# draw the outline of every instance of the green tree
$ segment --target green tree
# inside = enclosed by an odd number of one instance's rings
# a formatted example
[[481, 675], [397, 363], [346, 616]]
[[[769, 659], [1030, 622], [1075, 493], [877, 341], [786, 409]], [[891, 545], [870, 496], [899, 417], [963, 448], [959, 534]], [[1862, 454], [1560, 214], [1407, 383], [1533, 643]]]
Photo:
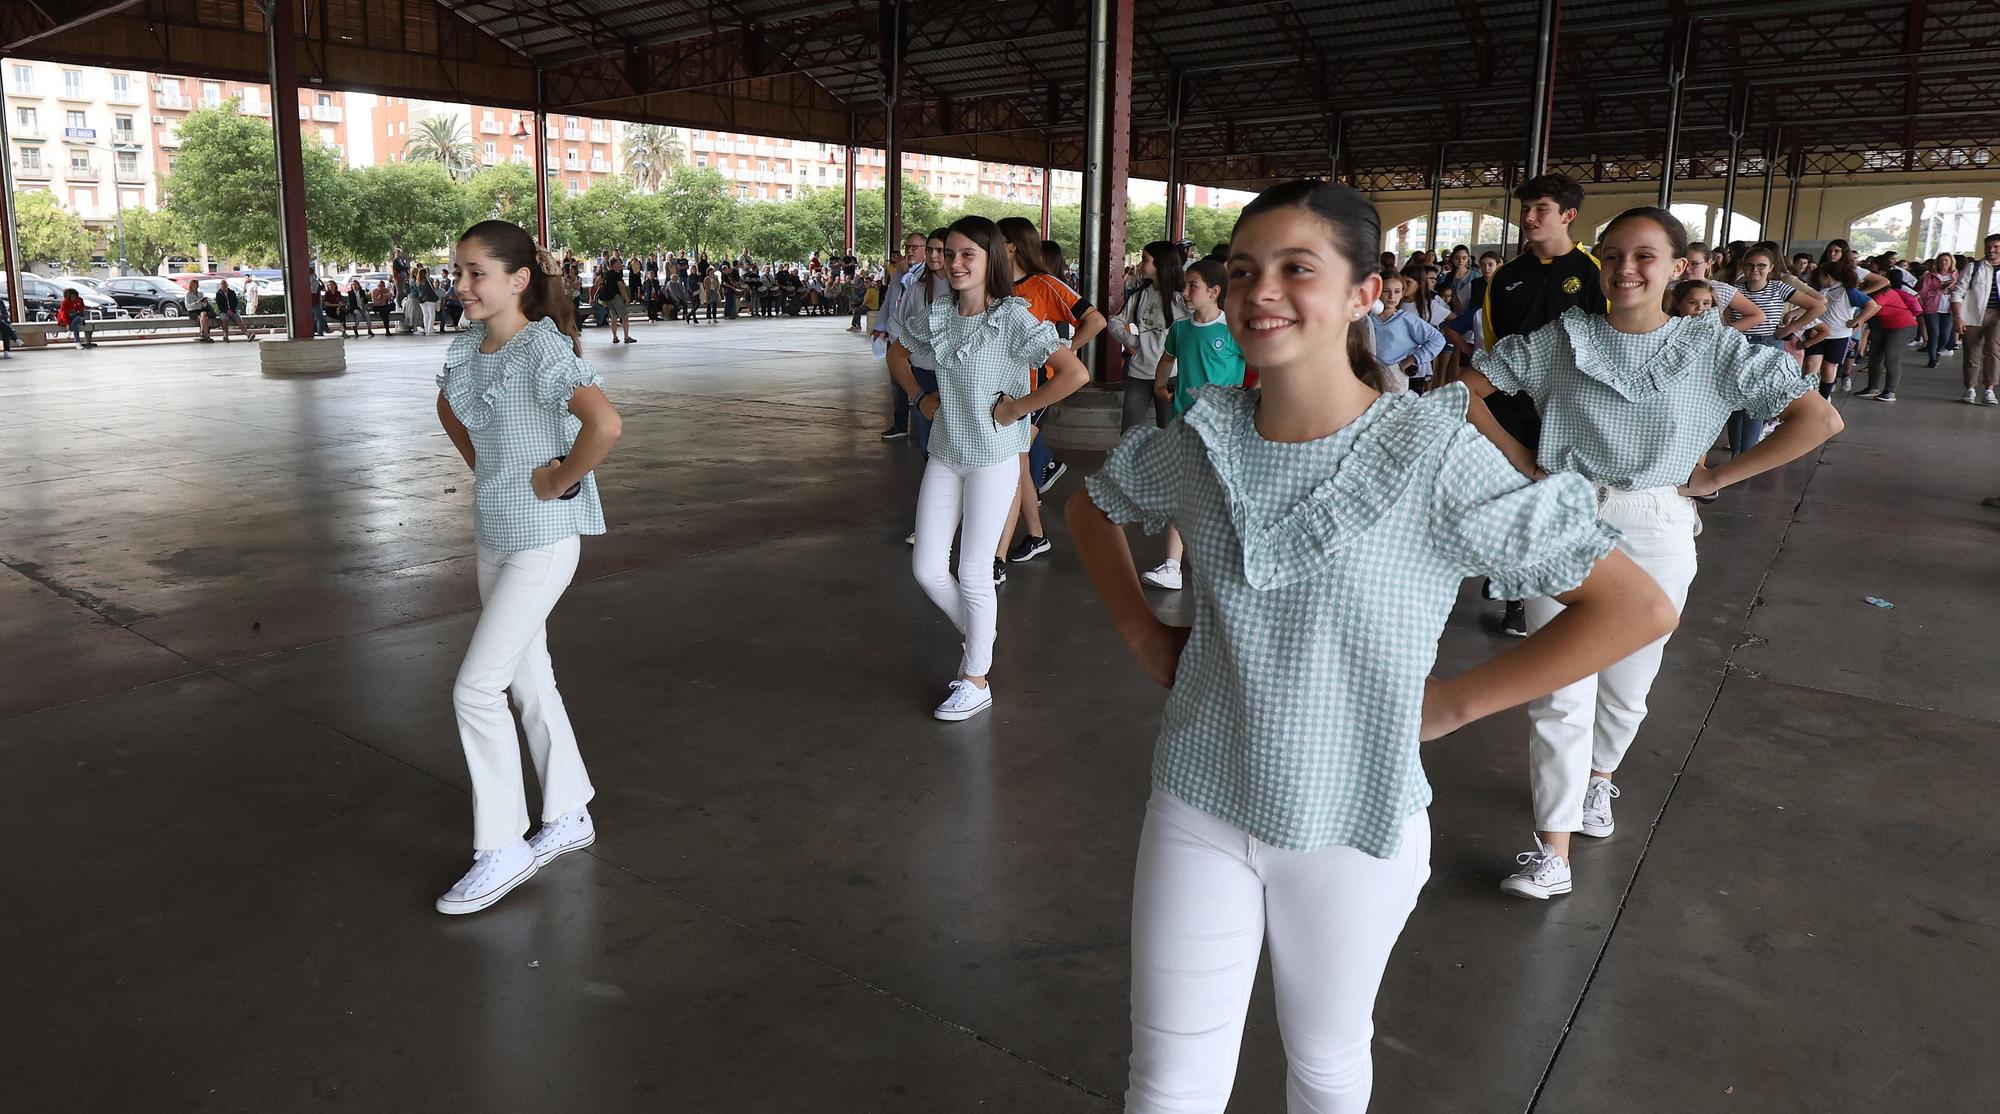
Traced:
[[654, 192], [667, 182], [674, 169], [685, 162], [686, 150], [676, 129], [657, 125], [627, 124], [624, 129], [625, 173], [630, 175], [636, 188], [642, 192]]
[[340, 243], [356, 260], [384, 261], [399, 252], [415, 257], [439, 253], [468, 226], [470, 206], [461, 184], [454, 182], [441, 164], [425, 161], [409, 161], [364, 168], [351, 172], [352, 206], [358, 218]]
[[821, 230], [803, 201], [794, 200], [786, 202], [759, 202], [742, 205], [739, 211], [738, 241], [757, 260], [803, 260], [823, 245]]
[[727, 179], [716, 169], [681, 166], [675, 169], [667, 184], [661, 191], [668, 241], [696, 252], [726, 242], [734, 234], [737, 203]]
[[637, 194], [629, 181], [621, 177], [601, 180], [575, 197], [566, 199], [558, 211], [552, 213], [552, 230], [556, 241], [581, 255], [593, 255], [614, 250], [631, 250], [643, 243], [648, 248], [665, 233], [665, 222], [654, 199]]
[[40, 263], [68, 270], [87, 264], [100, 240], [77, 216], [62, 206], [55, 196], [45, 191], [33, 190], [12, 194], [22, 269], [26, 270], [29, 263]]
[[1194, 241], [1198, 251], [1205, 256], [1216, 244], [1227, 243], [1233, 235], [1234, 227], [1240, 213], [1240, 208], [1215, 208], [1189, 206], [1185, 219], [1186, 236]]
[[476, 164], [477, 152], [467, 127], [456, 115], [430, 117], [421, 121], [405, 142], [403, 153], [405, 161], [434, 163], [443, 167], [454, 180], [464, 181], [472, 177]]
[[[275, 258], [279, 234], [276, 162], [273, 134], [268, 121], [238, 114], [234, 99], [220, 106], [191, 113], [179, 127], [180, 153], [173, 172], [160, 183], [169, 209], [197, 241], [208, 245], [212, 253], [262, 262]], [[314, 140], [307, 140], [302, 149], [309, 238], [329, 247], [346, 243], [357, 217], [337, 153]]]
[[146, 274], [157, 273], [159, 267], [169, 256], [194, 254], [198, 246], [197, 241], [171, 212], [164, 210], [127, 209], [123, 216], [123, 253], [128, 267]]
[[534, 168], [527, 163], [506, 163], [479, 170], [465, 186], [470, 207], [468, 222], [487, 219], [499, 219], [513, 223], [535, 235], [537, 218]]

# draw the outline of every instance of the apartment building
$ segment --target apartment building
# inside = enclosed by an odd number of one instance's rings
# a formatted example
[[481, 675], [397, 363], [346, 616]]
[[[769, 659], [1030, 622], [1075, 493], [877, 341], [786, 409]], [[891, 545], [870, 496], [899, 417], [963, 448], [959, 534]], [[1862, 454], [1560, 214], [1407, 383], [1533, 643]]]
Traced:
[[[533, 162], [534, 114], [498, 108], [380, 96], [373, 107], [371, 117], [372, 142], [380, 162], [398, 161], [411, 133], [429, 119], [451, 116], [464, 124], [475, 149], [474, 168]], [[622, 125], [607, 119], [552, 114], [546, 117], [549, 134], [545, 139], [552, 188], [573, 197], [601, 181], [621, 174]]]
[[150, 208], [157, 204], [158, 194], [153, 158], [154, 126], [147, 106], [148, 76], [143, 73], [13, 59], [4, 59], [4, 95], [12, 168], [16, 189], [49, 191], [82, 218], [93, 223], [110, 223], [121, 203], [126, 208]]
[[[146, 76], [152, 123], [157, 140], [152, 153], [157, 173], [170, 173], [180, 145], [178, 130], [192, 111], [218, 107], [234, 98], [240, 114], [270, 119], [273, 104], [268, 86], [157, 74]], [[334, 149], [345, 164], [348, 150], [348, 123], [347, 94], [332, 90], [300, 89], [297, 108], [302, 136]]]

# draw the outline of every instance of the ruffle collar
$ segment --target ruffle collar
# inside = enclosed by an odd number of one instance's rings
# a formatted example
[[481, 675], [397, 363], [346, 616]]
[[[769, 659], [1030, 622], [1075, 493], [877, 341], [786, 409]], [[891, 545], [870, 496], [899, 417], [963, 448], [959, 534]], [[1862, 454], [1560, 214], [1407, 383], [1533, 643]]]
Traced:
[[1691, 356], [1704, 345], [1712, 346], [1723, 325], [1718, 314], [1708, 313], [1690, 317], [1674, 317], [1652, 335], [1661, 337], [1657, 351], [1640, 360], [1627, 362], [1606, 351], [1616, 334], [1606, 318], [1571, 307], [1558, 318], [1558, 324], [1568, 342], [1578, 372], [1601, 383], [1628, 400], [1663, 391], [1687, 375], [1697, 362]]
[[548, 334], [568, 340], [550, 318], [542, 318], [526, 325], [495, 354], [499, 359], [499, 369], [489, 382], [481, 383], [471, 369], [472, 361], [483, 343], [487, 328], [483, 322], [467, 322], [462, 333], [449, 345], [437, 383], [454, 414], [468, 430], [483, 429], [493, 421], [499, 404], [513, 378], [531, 362], [528, 357], [541, 337]]
[[[940, 359], [961, 367], [1004, 329], [1004, 312], [1010, 303], [1017, 303], [1024, 309], [1030, 308], [1025, 299], [1011, 296], [989, 306], [977, 319], [983, 327], [968, 329], [960, 333], [952, 333], [952, 318], [959, 317], [955, 297], [939, 297], [928, 305], [930, 339], [933, 351]], [[947, 349], [945, 343], [955, 341], [955, 347]]]
[[1259, 591], [1282, 587], [1317, 574], [1396, 505], [1423, 460], [1465, 418], [1467, 393], [1460, 383], [1423, 395], [1384, 395], [1346, 427], [1330, 436], [1347, 441], [1333, 472], [1298, 502], [1271, 521], [1262, 521], [1243, 487], [1243, 454], [1256, 434], [1253, 415], [1261, 392], [1221, 388], [1206, 389], [1182, 418], [1205, 444], [1209, 461], [1223, 493], [1239, 541], [1246, 583]]

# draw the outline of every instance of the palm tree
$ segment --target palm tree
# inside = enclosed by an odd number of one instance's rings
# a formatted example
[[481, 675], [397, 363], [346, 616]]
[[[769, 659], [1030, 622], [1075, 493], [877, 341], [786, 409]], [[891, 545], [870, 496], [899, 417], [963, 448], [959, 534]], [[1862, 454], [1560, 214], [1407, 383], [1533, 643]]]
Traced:
[[625, 169], [641, 192], [652, 192], [663, 184], [674, 167], [685, 161], [686, 152], [676, 129], [657, 125], [627, 124], [624, 130]]
[[476, 148], [465, 125], [454, 115], [430, 117], [421, 121], [405, 142], [404, 155], [405, 161], [430, 161], [440, 163], [454, 179], [463, 181], [471, 178], [476, 162]]

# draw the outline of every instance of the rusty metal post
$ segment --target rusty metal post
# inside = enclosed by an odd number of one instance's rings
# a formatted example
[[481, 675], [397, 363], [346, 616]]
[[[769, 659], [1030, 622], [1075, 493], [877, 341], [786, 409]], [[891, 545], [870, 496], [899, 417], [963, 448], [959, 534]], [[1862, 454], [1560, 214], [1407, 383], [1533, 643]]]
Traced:
[[545, 251], [553, 251], [548, 190], [549, 171], [546, 105], [543, 98], [543, 74], [538, 68], [536, 76], [536, 103], [533, 115], [533, 139], [535, 146], [533, 163], [535, 183], [536, 221], [536, 234], [538, 242]]
[[[1090, 45], [1080, 280], [1083, 298], [1108, 315], [1121, 307], [1123, 295], [1122, 267], [1126, 249], [1126, 226], [1131, 127], [1131, 87], [1134, 35], [1134, 0], [1092, 0], [1090, 10]], [[1115, 382], [1122, 376], [1115, 354], [1123, 349], [1094, 341], [1098, 381]]]
[[261, 0], [266, 26], [276, 158], [280, 232], [279, 247], [291, 340], [309, 340], [315, 335], [315, 285], [307, 228], [306, 200], [302, 153], [302, 136], [298, 117], [299, 95], [293, 5], [285, 0]]

